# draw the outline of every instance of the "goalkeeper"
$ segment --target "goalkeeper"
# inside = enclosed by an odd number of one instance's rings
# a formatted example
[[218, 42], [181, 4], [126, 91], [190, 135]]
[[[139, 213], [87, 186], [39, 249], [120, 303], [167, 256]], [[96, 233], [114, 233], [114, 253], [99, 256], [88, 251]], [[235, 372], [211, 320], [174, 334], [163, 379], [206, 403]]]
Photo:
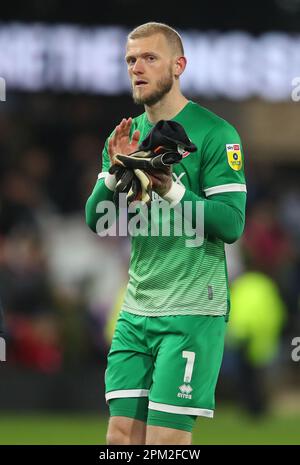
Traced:
[[204, 241], [201, 247], [186, 247], [186, 236], [136, 236], [131, 238], [131, 258], [129, 272], [129, 281], [109, 352], [105, 376], [106, 398], [110, 412], [107, 439], [107, 444], [191, 444], [193, 427], [198, 416], [213, 417], [215, 406], [215, 390], [223, 355], [224, 337], [229, 310], [229, 296], [224, 247], [224, 242], [232, 243], [240, 237], [244, 229], [246, 196], [243, 155], [239, 135], [231, 125], [210, 111], [185, 98], [180, 89], [180, 78], [187, 65], [180, 36], [173, 28], [160, 23], [148, 23], [138, 27], [129, 34], [126, 49], [126, 60], [135, 103], [144, 105], [145, 112], [135, 118], [123, 119], [106, 142], [103, 152], [102, 170], [86, 205], [86, 222], [97, 233], [97, 222], [102, 215], [96, 211], [98, 203], [105, 200], [113, 201], [122, 173], [114, 167], [123, 156], [140, 150], [140, 145], [160, 120], [180, 123], [197, 150], [183, 152], [180, 162], [144, 172], [147, 178], [134, 185], [124, 182], [121, 186], [131, 197], [153, 192], [149, 210], [155, 198], [170, 204], [172, 209], [190, 202], [192, 223], [197, 224], [198, 205], [204, 208]]

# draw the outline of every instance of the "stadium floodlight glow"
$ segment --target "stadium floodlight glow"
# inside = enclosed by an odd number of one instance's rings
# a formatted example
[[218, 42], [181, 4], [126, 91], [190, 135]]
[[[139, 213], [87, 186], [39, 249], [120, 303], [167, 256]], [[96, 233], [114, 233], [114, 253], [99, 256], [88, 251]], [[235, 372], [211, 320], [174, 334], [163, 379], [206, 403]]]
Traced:
[[[82, 92], [94, 94], [117, 95], [129, 93], [130, 88], [124, 56], [125, 43], [128, 31], [121, 27], [112, 26], [102, 27], [82, 27], [74, 25], [57, 25], [9, 23], [0, 26], [0, 75], [9, 83], [11, 89], [30, 91], [53, 90], [59, 92]], [[240, 100], [256, 96], [271, 101], [291, 100], [291, 83], [295, 76], [300, 76], [300, 35], [275, 32], [266, 33], [256, 37], [242, 31], [221, 33], [215, 32], [202, 33], [196, 31], [180, 31], [183, 39], [188, 65], [182, 77], [182, 88], [186, 94], [211, 98], [224, 98]]]

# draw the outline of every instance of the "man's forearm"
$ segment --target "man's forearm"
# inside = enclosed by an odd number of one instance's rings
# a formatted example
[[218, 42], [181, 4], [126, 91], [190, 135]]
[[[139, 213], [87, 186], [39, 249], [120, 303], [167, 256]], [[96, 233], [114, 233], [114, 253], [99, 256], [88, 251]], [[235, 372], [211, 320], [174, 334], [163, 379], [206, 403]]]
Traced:
[[97, 213], [97, 205], [102, 201], [113, 201], [114, 188], [115, 186], [114, 176], [108, 174], [107, 178], [98, 180], [94, 188], [92, 193], [88, 199], [86, 203], [85, 211], [86, 215], [86, 222], [90, 229], [96, 232], [97, 221], [101, 218], [101, 214]]
[[[174, 205], [179, 202], [182, 204], [184, 213], [184, 202], [191, 202], [191, 222], [194, 229], [197, 225], [197, 203], [202, 202], [204, 206], [204, 233], [218, 238], [227, 243], [233, 243], [241, 236], [244, 228], [245, 220], [246, 193], [242, 192], [235, 192], [211, 195], [209, 199], [203, 198], [197, 195], [191, 191], [175, 184], [173, 184], [172, 192], [171, 196], [166, 195], [164, 198]], [[86, 223], [95, 233], [97, 228], [97, 223], [103, 214], [97, 212], [97, 205], [102, 201], [113, 201], [114, 188], [115, 184], [113, 177], [110, 175], [104, 180], [99, 180], [96, 184], [93, 191], [86, 204]]]
[[204, 206], [204, 233], [218, 238], [227, 243], [233, 243], [240, 237], [243, 231], [245, 222], [245, 216], [246, 194], [243, 192], [235, 192], [219, 194], [215, 194], [208, 199], [200, 197], [191, 191], [180, 186], [181, 190], [178, 189], [174, 191], [174, 197], [164, 196], [174, 207], [178, 198], [181, 204], [184, 212], [184, 202], [191, 202], [191, 222], [194, 229], [197, 224], [197, 202], [203, 202]]

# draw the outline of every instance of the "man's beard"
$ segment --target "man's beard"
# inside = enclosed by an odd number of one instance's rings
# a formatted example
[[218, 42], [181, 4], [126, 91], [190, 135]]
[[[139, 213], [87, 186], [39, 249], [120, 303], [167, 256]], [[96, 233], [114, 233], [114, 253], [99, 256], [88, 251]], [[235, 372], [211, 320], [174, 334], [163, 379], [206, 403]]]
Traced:
[[171, 70], [169, 70], [169, 74], [167, 75], [157, 82], [157, 89], [154, 91], [149, 95], [144, 97], [140, 96], [136, 96], [134, 90], [133, 93], [133, 99], [136, 104], [141, 104], [149, 106], [153, 106], [154, 105], [162, 99], [171, 89], [173, 85], [173, 78]]

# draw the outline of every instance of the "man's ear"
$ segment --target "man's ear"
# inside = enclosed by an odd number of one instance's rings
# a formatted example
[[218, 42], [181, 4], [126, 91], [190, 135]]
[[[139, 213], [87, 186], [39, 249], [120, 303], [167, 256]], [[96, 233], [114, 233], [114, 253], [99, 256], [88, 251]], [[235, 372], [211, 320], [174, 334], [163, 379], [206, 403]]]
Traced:
[[182, 73], [184, 72], [186, 65], [187, 61], [185, 57], [183, 56], [176, 58], [175, 67], [175, 71], [174, 73], [176, 78], [179, 78]]

